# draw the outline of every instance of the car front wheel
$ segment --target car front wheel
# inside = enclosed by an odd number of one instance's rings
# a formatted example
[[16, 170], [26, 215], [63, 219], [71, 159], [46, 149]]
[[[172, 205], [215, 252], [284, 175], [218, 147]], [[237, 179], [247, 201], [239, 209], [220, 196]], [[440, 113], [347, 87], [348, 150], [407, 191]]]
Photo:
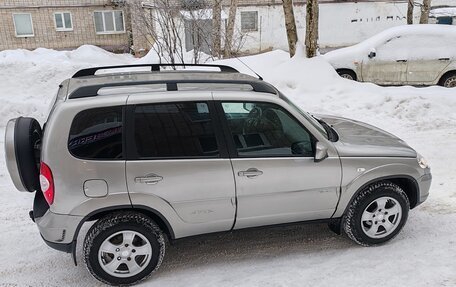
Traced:
[[145, 279], [158, 269], [163, 259], [165, 251], [165, 240], [162, 232], [156, 224], [148, 217], [138, 213], [128, 212], [121, 212], [104, 217], [92, 226], [87, 235], [84, 242], [84, 260], [88, 270], [94, 277], [104, 283], [112, 285], [131, 285]]
[[339, 76], [345, 79], [356, 81], [357, 81], [357, 78], [356, 73], [351, 70], [345, 69], [341, 69], [337, 70], [337, 72], [339, 75]]
[[404, 191], [397, 185], [387, 181], [382, 181], [367, 187], [358, 194], [349, 207], [343, 219], [343, 225], [345, 233], [353, 240], [361, 245], [368, 246], [381, 244], [395, 237], [401, 230], [407, 221], [409, 209], [409, 201]]

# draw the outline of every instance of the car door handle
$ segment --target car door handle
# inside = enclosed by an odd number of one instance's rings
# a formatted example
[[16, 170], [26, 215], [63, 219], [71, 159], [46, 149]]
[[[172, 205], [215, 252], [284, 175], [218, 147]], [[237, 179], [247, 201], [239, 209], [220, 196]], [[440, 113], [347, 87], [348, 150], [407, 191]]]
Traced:
[[263, 171], [259, 170], [255, 168], [250, 168], [244, 171], [240, 171], [238, 172], [238, 176], [244, 176], [250, 178], [256, 177], [259, 176], [263, 174]]
[[439, 58], [439, 61], [448, 61], [451, 59], [449, 58]]
[[404, 63], [408, 61], [406, 60], [396, 60], [396, 62], [403, 62]]
[[148, 174], [148, 175], [140, 177], [135, 177], [135, 183], [151, 184], [155, 184], [163, 180], [163, 177], [155, 174]]

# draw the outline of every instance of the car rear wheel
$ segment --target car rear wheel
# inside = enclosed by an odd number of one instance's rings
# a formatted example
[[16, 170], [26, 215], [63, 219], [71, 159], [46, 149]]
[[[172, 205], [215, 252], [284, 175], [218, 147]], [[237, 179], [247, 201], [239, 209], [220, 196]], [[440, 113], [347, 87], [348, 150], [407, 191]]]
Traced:
[[39, 173], [42, 132], [41, 127], [37, 120], [33, 118], [22, 117], [10, 120], [7, 124], [5, 135], [5, 152], [7, 167], [13, 182], [16, 188], [21, 191], [26, 191], [33, 192], [40, 189], [39, 178]]
[[407, 220], [409, 208], [409, 201], [405, 193], [399, 186], [387, 181], [381, 181], [366, 188], [358, 194], [349, 207], [343, 219], [343, 227], [345, 232], [349, 237], [360, 245], [369, 246], [381, 244], [395, 237], [401, 230]]
[[163, 259], [165, 252], [165, 240], [162, 232], [156, 224], [148, 217], [138, 213], [130, 212], [121, 212], [104, 217], [91, 227], [84, 242], [84, 260], [88, 270], [94, 277], [104, 283], [115, 285], [129, 285], [134, 284], [148, 277], [159, 268]]
[[445, 75], [441, 80], [440, 83], [443, 87], [450, 88], [455, 88], [456, 86], [456, 72]]

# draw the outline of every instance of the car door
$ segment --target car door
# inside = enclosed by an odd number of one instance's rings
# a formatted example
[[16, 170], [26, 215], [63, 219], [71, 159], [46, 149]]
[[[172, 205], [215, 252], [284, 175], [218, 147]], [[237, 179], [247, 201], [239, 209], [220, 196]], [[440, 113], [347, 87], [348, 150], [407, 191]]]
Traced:
[[411, 35], [407, 37], [410, 43], [413, 43], [413, 49], [409, 49], [407, 73], [407, 83], [417, 85], [434, 84], [438, 82], [440, 76], [445, 69], [451, 62], [453, 60], [455, 40], [441, 35]]
[[[128, 157], [126, 165], [126, 171], [128, 188], [133, 205], [169, 205], [176, 214], [178, 219], [173, 219], [173, 215], [165, 216], [175, 228], [181, 228], [178, 232], [180, 237], [202, 233], [229, 230], [233, 227], [235, 212], [235, 188], [231, 164], [218, 131], [217, 124], [214, 120], [212, 104], [207, 99], [211, 98], [211, 94], [207, 92], [199, 92], [195, 97], [203, 100], [188, 101], [184, 96], [176, 98], [172, 101], [160, 103], [149, 103], [153, 97], [145, 97], [131, 96], [128, 101], [127, 110], [128, 127], [127, 132], [127, 143]], [[192, 98], [192, 94], [186, 93], [186, 96]], [[149, 206], [156, 210], [157, 206]]]
[[248, 227], [326, 218], [330, 218], [336, 207], [341, 176], [340, 160], [337, 156], [327, 158], [320, 162], [314, 162], [314, 147], [315, 139], [299, 121], [286, 110], [275, 103], [263, 102], [231, 101], [220, 101], [218, 106], [225, 124], [225, 130], [230, 143], [233, 169], [236, 183], [237, 203], [236, 229]]
[[365, 82], [370, 82], [383, 85], [400, 85], [405, 84], [407, 79], [406, 75], [407, 69], [407, 54], [402, 46], [403, 44], [401, 37], [395, 37], [376, 47], [375, 52], [375, 56], [371, 57], [366, 57], [362, 64], [362, 80]]

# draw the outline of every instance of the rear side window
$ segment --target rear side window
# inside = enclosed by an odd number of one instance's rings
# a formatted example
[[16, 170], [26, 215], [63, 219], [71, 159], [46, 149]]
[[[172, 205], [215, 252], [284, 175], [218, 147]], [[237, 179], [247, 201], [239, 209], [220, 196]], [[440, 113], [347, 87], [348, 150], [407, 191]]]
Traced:
[[175, 158], [198, 157], [219, 157], [219, 151], [215, 134], [213, 123], [207, 102], [185, 102], [183, 103], [171, 103], [144, 105], [136, 106], [134, 112], [134, 134], [137, 157], [142, 158]]
[[123, 125], [122, 116], [122, 107], [116, 107], [96, 108], [83, 111], [77, 114], [73, 121], [70, 132], [68, 146], [70, 153], [78, 158], [91, 159], [101, 159], [105, 160], [114, 159], [123, 159], [122, 138]]

